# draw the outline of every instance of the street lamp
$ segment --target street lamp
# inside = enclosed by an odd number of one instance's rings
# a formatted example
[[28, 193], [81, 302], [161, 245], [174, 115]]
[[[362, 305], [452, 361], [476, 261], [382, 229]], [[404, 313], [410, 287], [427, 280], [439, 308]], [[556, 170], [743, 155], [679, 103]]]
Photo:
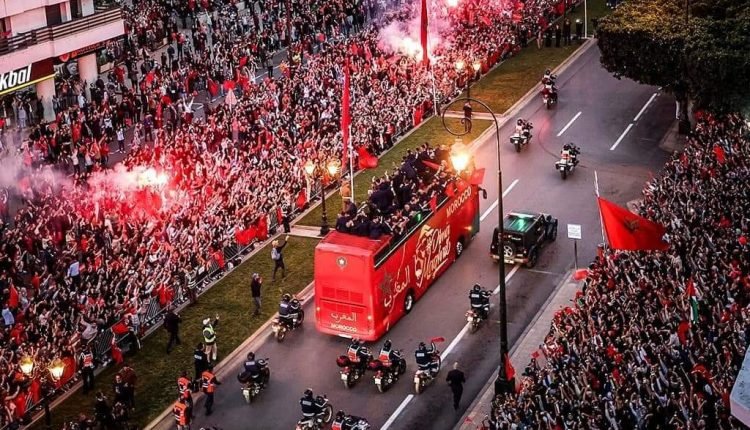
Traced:
[[33, 374], [35, 365], [34, 361], [32, 357], [28, 355], [24, 355], [19, 362], [19, 366], [23, 374], [27, 376], [31, 376]]
[[50, 364], [48, 368], [52, 379], [56, 382], [60, 380], [64, 372], [65, 368], [65, 363], [59, 358], [55, 358]]
[[[500, 365], [494, 388], [496, 394], [513, 392], [514, 388], [508, 378], [506, 372], [506, 358], [508, 354], [507, 313], [505, 271], [505, 264], [502, 260], [498, 265], [499, 324], [500, 350]], [[503, 237], [504, 233], [503, 220], [504, 212], [502, 194], [503, 190], [501, 160], [501, 145], [499, 129], [499, 122], [495, 114], [489, 106], [479, 100], [468, 97], [460, 97], [446, 106], [441, 115], [442, 124], [445, 130], [459, 138], [469, 133], [470, 127], [464, 127], [464, 131], [455, 131], [449, 128], [446, 123], [446, 114], [449, 110], [451, 105], [458, 102], [475, 102], [484, 108], [492, 117], [495, 124], [496, 134], [497, 180], [498, 192], [498, 214], [497, 218], [498, 232], [498, 249], [503, 250]], [[461, 167], [465, 168], [469, 161], [469, 154], [461, 147], [451, 151], [451, 157], [457, 171]], [[460, 156], [461, 152], [465, 155]]]
[[314, 182], [321, 181], [322, 216], [320, 234], [321, 236], [325, 236], [330, 230], [328, 223], [326, 211], [325, 188], [322, 183], [322, 180], [327, 177], [333, 180], [336, 180], [341, 170], [341, 161], [335, 157], [327, 160], [322, 160], [316, 159], [307, 161], [304, 166], [304, 170], [309, 179]]
[[[467, 99], [471, 99], [470, 89], [471, 87], [471, 82], [475, 79], [477, 74], [481, 68], [481, 63], [477, 61], [473, 62], [470, 69], [466, 67], [466, 62], [462, 60], [458, 60], [455, 62], [455, 66], [458, 76], [465, 72], [466, 82]], [[473, 70], [473, 73], [470, 71]]]

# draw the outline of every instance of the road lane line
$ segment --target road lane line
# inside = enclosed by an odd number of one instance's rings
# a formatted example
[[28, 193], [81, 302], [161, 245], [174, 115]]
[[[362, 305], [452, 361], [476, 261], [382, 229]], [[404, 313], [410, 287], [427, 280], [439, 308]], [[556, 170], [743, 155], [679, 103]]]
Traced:
[[641, 109], [635, 117], [633, 121], [634, 122], [636, 122], [645, 111], [649, 105], [653, 102], [653, 100], [657, 97], [658, 93], [653, 93], [653, 94], [650, 98]]
[[559, 137], [575, 122], [582, 113], [580, 110], [563, 128], [557, 135], [557, 137]]
[[624, 131], [610, 149], [610, 151], [612, 151], [616, 149], [616, 148], [621, 142], [633, 126], [633, 123], [630, 123]]
[[[520, 265], [516, 264], [506, 276], [505, 281], [507, 283], [517, 271], [520, 267]], [[493, 295], [497, 295], [499, 293], [500, 289], [500, 285], [499, 284], [493, 292]]]
[[[480, 222], [485, 220], [484, 219], [498, 206], [500, 200], [495, 200], [492, 204], [480, 217]], [[502, 196], [503, 198], [506, 197], [509, 192], [516, 186], [519, 181], [519, 179], [515, 179], [506, 189], [503, 193]]]
[[387, 430], [395, 421], [398, 416], [408, 404], [414, 397], [414, 394], [409, 394], [405, 398], [394, 412], [384, 424], [381, 428], [381, 430]]
[[[441, 354], [441, 359], [444, 360], [466, 334], [470, 328], [470, 324], [466, 323], [462, 330], [458, 334], [448, 346]], [[506, 283], [514, 276], [520, 266], [516, 264], [511, 271], [506, 275], [505, 280]], [[493, 293], [495, 296], [499, 290], [499, 285]]]
[[[409, 394], [401, 403], [381, 428], [380, 430], [386, 430], [391, 426], [406, 407], [410, 401], [414, 398], [414, 394]], [[470, 325], [471, 324], [467, 323], [449, 345], [441, 354], [441, 360], [445, 362], [445, 359], [460, 341], [465, 336], [469, 329]], [[506, 276], [505, 281], [506, 283], [512, 278], [519, 268], [521, 266], [517, 264], [513, 268]], [[496, 295], [500, 287], [498, 286], [493, 293]]]

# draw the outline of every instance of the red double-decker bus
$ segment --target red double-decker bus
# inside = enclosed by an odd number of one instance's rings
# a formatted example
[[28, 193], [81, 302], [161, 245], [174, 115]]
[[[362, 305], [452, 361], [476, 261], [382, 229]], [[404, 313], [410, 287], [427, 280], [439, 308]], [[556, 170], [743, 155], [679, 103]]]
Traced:
[[387, 235], [375, 240], [333, 230], [316, 247], [314, 265], [316, 328], [324, 333], [373, 341], [385, 334], [401, 317], [410, 312], [414, 304], [440, 275], [445, 272], [479, 231], [479, 186], [465, 183], [464, 187], [438, 203], [434, 211], [425, 214], [399, 239]]

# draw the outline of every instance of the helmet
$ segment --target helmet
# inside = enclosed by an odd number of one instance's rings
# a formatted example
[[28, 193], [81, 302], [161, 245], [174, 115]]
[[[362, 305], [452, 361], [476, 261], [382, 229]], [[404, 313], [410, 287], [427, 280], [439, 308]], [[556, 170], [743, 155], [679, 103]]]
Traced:
[[477, 283], [478, 284], [474, 284], [473, 289], [474, 291], [479, 292], [481, 289], [481, 285]]
[[392, 343], [390, 339], [384, 342], [383, 348], [386, 349], [390, 349], [392, 347]]
[[341, 410], [339, 410], [336, 414], [336, 419], [343, 419], [345, 416], [345, 412]]
[[547, 76], [551, 75], [551, 71], [550, 69], [546, 69], [545, 71], [545, 75]]
[[420, 342], [418, 348], [420, 350], [425, 350], [426, 348], [426, 346], [424, 342]]
[[253, 360], [255, 359], [255, 355], [254, 352], [249, 352], [247, 355], [247, 359], [249, 360]]
[[306, 397], [311, 397], [313, 396], [313, 392], [312, 389], [309, 388], [305, 390], [304, 395]]
[[355, 338], [353, 338], [351, 344], [352, 347], [359, 347], [361, 344], [360, 340]]
[[284, 293], [281, 300], [286, 302], [291, 300], [291, 295], [287, 293]]
[[523, 124], [523, 120], [522, 118], [518, 118], [517, 121], [517, 125], [519, 125], [519, 126]]

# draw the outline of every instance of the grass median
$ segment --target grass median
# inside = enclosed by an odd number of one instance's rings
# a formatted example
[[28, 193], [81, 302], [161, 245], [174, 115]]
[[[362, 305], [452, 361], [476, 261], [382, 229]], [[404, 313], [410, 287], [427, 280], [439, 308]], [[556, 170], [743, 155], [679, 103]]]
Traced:
[[[201, 322], [203, 318], [220, 315], [220, 322], [216, 329], [219, 349], [219, 361], [227, 356], [252, 334], [277, 311], [281, 288], [284, 292], [297, 293], [311, 282], [313, 275], [312, 254], [318, 240], [298, 237], [290, 237], [289, 245], [284, 249], [287, 275], [283, 280], [279, 274], [276, 282], [272, 282], [273, 262], [270, 257], [270, 246], [266, 246], [220, 281], [199, 298], [197, 304], [186, 308], [180, 314], [182, 321], [180, 332], [181, 343], [168, 356], [165, 351], [168, 338], [165, 330], [159, 329], [143, 341], [142, 349], [132, 357], [126, 358], [126, 363], [133, 367], [138, 377], [136, 389], [136, 410], [130, 423], [141, 429], [175, 400], [176, 379], [183, 368], [193, 375], [193, 363], [192, 352], [196, 344], [201, 341]], [[61, 428], [62, 422], [76, 419], [81, 412], [92, 416], [96, 391], [103, 390], [109, 399], [113, 399], [112, 388], [115, 373], [120, 370], [118, 366], [109, 368], [96, 377], [94, 391], [84, 396], [79, 390], [52, 411], [53, 428]], [[250, 279], [253, 272], [260, 273], [264, 280], [262, 294], [262, 316], [254, 318], [250, 316], [254, 306], [250, 294]], [[37, 430], [43, 425], [36, 425]]]
[[[367, 199], [367, 192], [373, 177], [382, 176], [386, 171], [393, 172], [396, 166], [399, 166], [407, 150], [416, 148], [426, 142], [433, 146], [438, 146], [444, 144], [452, 145], [456, 138], [444, 129], [440, 118], [432, 117], [421, 126], [399, 142], [379, 159], [377, 168], [363, 171], [354, 177], [355, 198], [358, 203]], [[332, 197], [326, 199], [326, 212], [329, 224], [333, 224], [342, 207], [342, 200], [340, 195], [337, 191]], [[468, 145], [491, 125], [491, 121], [473, 119], [472, 124], [472, 129], [470, 133], [463, 137], [463, 142]], [[320, 225], [323, 211], [319, 204], [299, 221], [298, 225], [316, 226]], [[462, 130], [460, 119], [446, 118], [446, 124], [451, 130], [458, 131]]]
[[[531, 89], [540, 85], [540, 81], [546, 69], [554, 69], [583, 45], [576, 41], [567, 46], [555, 47], [554, 38], [550, 47], [537, 48], [536, 41], [530, 42], [528, 47], [523, 49], [515, 56], [509, 59], [493, 70], [471, 87], [471, 96], [484, 102], [497, 114], [505, 113], [510, 108]], [[610, 9], [606, 7], [605, 0], [588, 0], [589, 33], [593, 32], [592, 19], [597, 19], [609, 13]], [[583, 6], [579, 5], [574, 12], [570, 12], [567, 16], [571, 22], [571, 31], [575, 35], [575, 19], [584, 19]], [[483, 112], [482, 108], [476, 107], [474, 112]]]

